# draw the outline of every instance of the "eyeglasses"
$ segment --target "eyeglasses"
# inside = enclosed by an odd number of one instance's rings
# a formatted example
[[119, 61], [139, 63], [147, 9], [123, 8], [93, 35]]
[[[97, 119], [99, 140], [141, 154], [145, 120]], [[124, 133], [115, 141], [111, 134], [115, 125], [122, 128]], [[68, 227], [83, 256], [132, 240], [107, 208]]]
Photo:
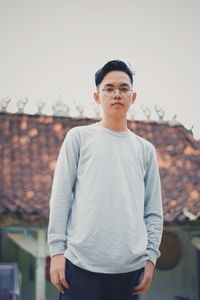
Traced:
[[114, 95], [114, 94], [118, 88], [120, 95], [125, 96], [127, 96], [131, 94], [132, 90], [128, 88], [124, 87], [116, 88], [111, 87], [107, 87], [101, 90], [103, 91], [105, 96], [110, 96]]

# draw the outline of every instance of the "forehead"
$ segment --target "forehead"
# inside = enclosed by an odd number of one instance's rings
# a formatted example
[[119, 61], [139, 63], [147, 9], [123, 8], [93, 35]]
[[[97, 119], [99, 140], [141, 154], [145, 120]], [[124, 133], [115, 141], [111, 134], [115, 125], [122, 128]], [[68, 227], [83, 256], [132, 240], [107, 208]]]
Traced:
[[131, 82], [129, 76], [125, 72], [121, 71], [112, 71], [108, 73], [104, 76], [104, 77], [101, 83], [101, 85], [104, 85], [110, 83], [108, 84], [119, 85], [123, 83], [128, 83], [126, 84], [131, 85]]

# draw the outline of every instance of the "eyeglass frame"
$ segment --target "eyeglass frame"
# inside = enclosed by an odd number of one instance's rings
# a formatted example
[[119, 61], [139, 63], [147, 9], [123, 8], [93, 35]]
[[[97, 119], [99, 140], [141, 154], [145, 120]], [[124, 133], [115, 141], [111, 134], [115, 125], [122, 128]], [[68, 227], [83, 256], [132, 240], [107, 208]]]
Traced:
[[[133, 91], [133, 89], [131, 89], [126, 92], [128, 94], [123, 95], [122, 92], [121, 90], [120, 92], [120, 88], [107, 87], [105, 88], [100, 91], [101, 92], [102, 90], [105, 96], [110, 96], [114, 95], [113, 92], [114, 92], [118, 89], [121, 96], [126, 96], [131, 95], [131, 94]], [[105, 92], [105, 89], [107, 88], [113, 88], [113, 91], [109, 94], [110, 93], [106, 94]], [[122, 90], [124, 87], [121, 87]]]

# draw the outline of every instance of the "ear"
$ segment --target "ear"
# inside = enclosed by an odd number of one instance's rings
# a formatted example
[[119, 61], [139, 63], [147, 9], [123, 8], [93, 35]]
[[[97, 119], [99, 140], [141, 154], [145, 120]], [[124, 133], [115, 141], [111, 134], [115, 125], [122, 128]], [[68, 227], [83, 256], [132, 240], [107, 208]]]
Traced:
[[96, 101], [97, 104], [100, 104], [99, 93], [98, 92], [94, 92], [93, 96], [95, 101]]
[[132, 92], [131, 101], [132, 99], [132, 104], [134, 104], [137, 94], [134, 92], [133, 94]]

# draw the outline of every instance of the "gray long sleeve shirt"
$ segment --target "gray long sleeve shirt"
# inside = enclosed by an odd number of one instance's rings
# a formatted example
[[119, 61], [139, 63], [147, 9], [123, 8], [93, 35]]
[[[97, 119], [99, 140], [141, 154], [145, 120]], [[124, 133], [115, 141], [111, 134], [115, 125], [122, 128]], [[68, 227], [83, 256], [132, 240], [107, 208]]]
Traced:
[[54, 175], [50, 200], [50, 210], [48, 232], [48, 243], [50, 250], [50, 256], [62, 253], [77, 266], [90, 271], [104, 273], [123, 273], [132, 271], [145, 266], [147, 258], [155, 264], [160, 254], [159, 247], [163, 229], [163, 213], [160, 178], [155, 148], [150, 142], [129, 130], [125, 132], [117, 132], [103, 127], [97, 122], [93, 124], [74, 127], [67, 132], [59, 153]]

